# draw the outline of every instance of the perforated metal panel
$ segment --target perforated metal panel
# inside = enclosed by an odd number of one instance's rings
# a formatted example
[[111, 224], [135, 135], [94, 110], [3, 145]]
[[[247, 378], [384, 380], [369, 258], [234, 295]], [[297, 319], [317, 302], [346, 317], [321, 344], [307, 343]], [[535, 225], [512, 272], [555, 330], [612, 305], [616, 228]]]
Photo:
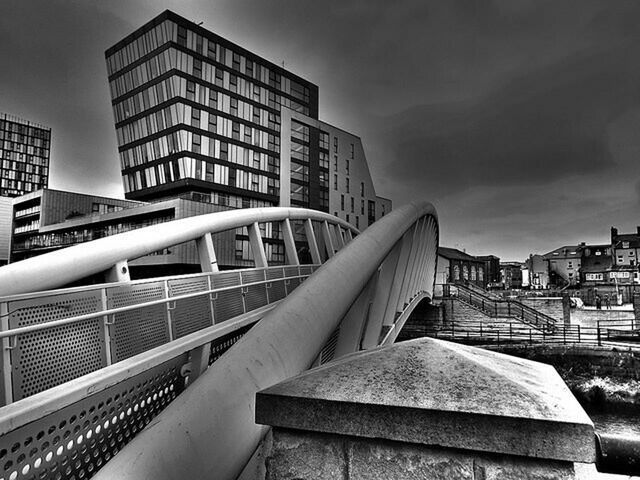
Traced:
[[284, 269], [279, 267], [280, 268], [275, 268], [266, 270], [266, 278], [267, 280], [271, 279], [275, 279], [282, 278], [284, 275]]
[[303, 275], [311, 275], [314, 271], [314, 267], [310, 265], [301, 265], [300, 268], [300, 273]]
[[243, 303], [242, 287], [238, 287], [237, 289], [221, 292], [214, 293], [214, 316], [216, 324], [245, 313]]
[[221, 272], [219, 273], [213, 274], [210, 276], [212, 283], [212, 289], [241, 285], [240, 272]]
[[186, 354], [181, 356], [103, 391], [57, 411], [39, 420], [0, 436], [0, 479], [6, 480], [39, 479], [82, 479], [91, 477], [124, 446], [133, 438], [183, 390], [184, 382], [179, 374], [180, 368], [187, 360]]
[[332, 333], [330, 337], [325, 345], [322, 350], [320, 356], [320, 364], [326, 363], [332, 360], [335, 354], [336, 349], [340, 331], [340, 324]]
[[[209, 295], [205, 295], [176, 301], [171, 314], [173, 338], [176, 339], [212, 325], [213, 321], [211, 306]], [[199, 276], [186, 278], [170, 280], [168, 281], [169, 293], [170, 297], [209, 290], [208, 276]]]
[[[18, 338], [17, 345], [11, 352], [13, 393], [15, 401], [99, 369], [106, 366], [106, 351], [104, 345], [104, 321], [101, 317], [96, 319], [22, 335]], [[15, 328], [45, 323], [74, 316], [97, 312], [101, 310], [101, 293], [99, 290], [68, 294], [52, 295], [40, 298], [9, 302], [9, 328]]]
[[[114, 324], [110, 326], [112, 362], [117, 362], [165, 343], [170, 340], [167, 316], [167, 305], [160, 304], [116, 314]], [[139, 284], [124, 285], [107, 289], [107, 304], [109, 309], [121, 307], [165, 298], [165, 291], [164, 281]]]
[[267, 290], [268, 294], [269, 302], [277, 301], [283, 299], [286, 295], [285, 280], [276, 281], [270, 282], [267, 286]]
[[284, 274], [286, 277], [297, 276], [299, 275], [299, 267], [297, 266], [285, 266], [284, 269]]
[[[267, 289], [265, 284], [261, 285], [249, 286], [244, 288], [245, 303], [247, 311], [250, 311], [268, 304], [267, 295]], [[245, 284], [264, 281], [265, 279], [265, 272], [261, 269], [256, 271], [248, 271], [242, 272], [242, 282]]]

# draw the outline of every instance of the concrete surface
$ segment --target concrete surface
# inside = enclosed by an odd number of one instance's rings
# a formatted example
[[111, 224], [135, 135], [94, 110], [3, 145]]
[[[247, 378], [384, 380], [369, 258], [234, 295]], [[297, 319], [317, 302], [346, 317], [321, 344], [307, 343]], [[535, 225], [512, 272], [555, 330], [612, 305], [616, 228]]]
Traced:
[[425, 338], [350, 355], [336, 362], [317, 368], [262, 391], [256, 395], [256, 422], [272, 426], [361, 437], [377, 438], [428, 445], [549, 459], [590, 463], [596, 459], [593, 424], [552, 367], [534, 362], [435, 339]]

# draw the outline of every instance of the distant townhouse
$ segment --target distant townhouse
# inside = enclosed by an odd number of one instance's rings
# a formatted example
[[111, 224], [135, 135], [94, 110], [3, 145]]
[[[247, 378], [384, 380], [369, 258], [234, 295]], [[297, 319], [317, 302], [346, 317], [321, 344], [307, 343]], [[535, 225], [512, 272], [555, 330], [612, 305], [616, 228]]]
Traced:
[[487, 284], [487, 280], [484, 261], [478, 258], [456, 249], [445, 247], [438, 247], [438, 258], [436, 279], [436, 283], [461, 282], [469, 282], [481, 287], [485, 288]]
[[527, 260], [526, 263], [528, 271], [529, 281], [529, 289], [547, 289], [549, 286], [549, 262], [543, 255], [535, 254], [531, 254]]
[[611, 226], [611, 243], [612, 265], [611, 270], [609, 273], [610, 280], [622, 283], [640, 283], [638, 256], [640, 252], [640, 226], [638, 226], [636, 233], [624, 234], [620, 234], [617, 228]]
[[549, 252], [543, 256], [549, 263], [549, 267], [550, 283], [561, 288], [566, 285], [574, 286], [579, 284], [580, 278], [579, 274], [581, 265], [582, 253], [582, 245], [568, 245]]
[[610, 272], [612, 271], [613, 261], [611, 253], [611, 246], [606, 244], [600, 245], [588, 245], [582, 244], [582, 253], [580, 273], [580, 281], [582, 286], [595, 286], [600, 284], [607, 283], [610, 279]]
[[475, 258], [484, 262], [485, 278], [487, 284], [492, 283], [500, 283], [500, 258], [496, 256], [492, 255], [485, 255], [483, 256], [476, 256]]
[[504, 286], [505, 289], [517, 289], [522, 288], [522, 262], [501, 262], [500, 264], [501, 282]]

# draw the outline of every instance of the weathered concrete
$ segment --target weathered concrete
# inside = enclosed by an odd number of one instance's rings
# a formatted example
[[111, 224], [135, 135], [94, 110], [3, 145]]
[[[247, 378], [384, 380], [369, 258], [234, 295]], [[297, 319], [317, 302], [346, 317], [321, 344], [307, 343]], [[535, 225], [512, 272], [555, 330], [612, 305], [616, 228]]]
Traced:
[[275, 428], [273, 453], [267, 461], [266, 480], [334, 479], [339, 480], [372, 479], [435, 480], [467, 479], [471, 480], [574, 479], [573, 463], [439, 448], [386, 440], [371, 441], [351, 436], [304, 432]]
[[257, 393], [256, 401], [256, 422], [283, 428], [404, 442], [423, 445], [573, 462], [593, 462], [595, 458], [593, 424], [552, 367], [522, 359], [430, 338], [426, 338], [348, 356], [336, 362], [315, 369]]

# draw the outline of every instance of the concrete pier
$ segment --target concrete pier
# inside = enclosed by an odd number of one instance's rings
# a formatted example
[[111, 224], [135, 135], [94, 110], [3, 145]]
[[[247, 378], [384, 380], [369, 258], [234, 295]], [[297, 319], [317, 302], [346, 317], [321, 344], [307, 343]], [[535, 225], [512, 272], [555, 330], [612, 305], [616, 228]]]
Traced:
[[273, 448], [267, 463], [267, 479], [338, 478], [347, 480], [364, 478], [505, 479], [509, 478], [566, 479], [574, 478], [573, 462], [595, 462], [595, 443], [592, 423], [553, 368], [545, 365], [475, 348], [427, 338], [354, 354], [281, 383], [258, 393], [256, 399], [256, 422], [273, 426]]

